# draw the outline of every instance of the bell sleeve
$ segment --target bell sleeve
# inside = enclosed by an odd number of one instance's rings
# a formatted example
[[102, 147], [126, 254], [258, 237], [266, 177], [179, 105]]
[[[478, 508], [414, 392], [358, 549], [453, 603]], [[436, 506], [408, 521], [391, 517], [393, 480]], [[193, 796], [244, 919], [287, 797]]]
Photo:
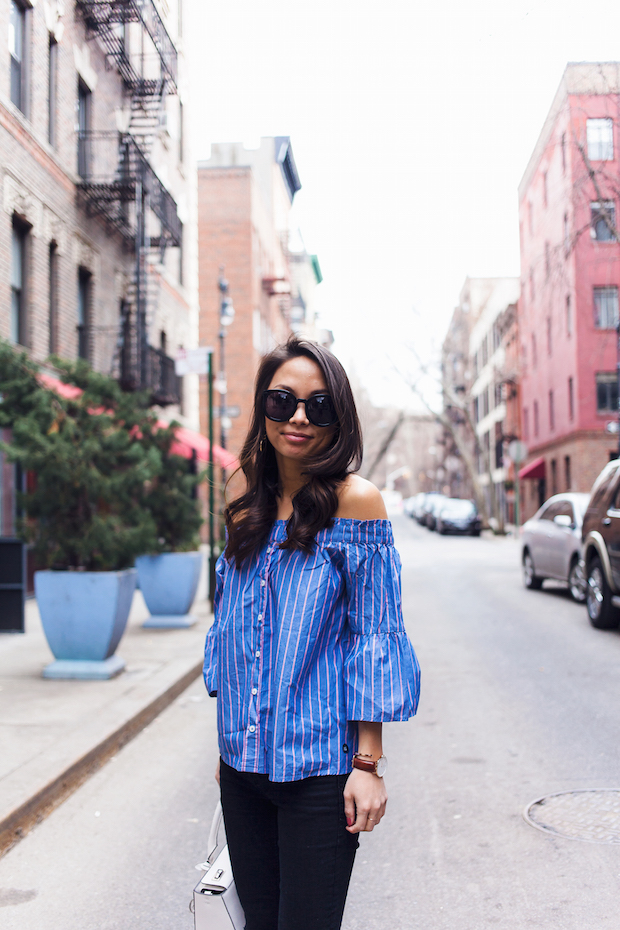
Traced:
[[366, 545], [357, 543], [349, 553], [346, 581], [348, 602], [349, 643], [344, 665], [347, 720], [376, 722], [403, 721], [415, 715], [419, 701], [420, 673], [418, 661], [404, 626], [401, 605], [400, 557], [392, 544]]
[[216, 564], [216, 583], [213, 606], [214, 620], [206, 635], [203, 669], [203, 677], [208, 694], [212, 697], [217, 697], [218, 665], [218, 650], [217, 646], [220, 605], [223, 587], [225, 563], [222, 555]]

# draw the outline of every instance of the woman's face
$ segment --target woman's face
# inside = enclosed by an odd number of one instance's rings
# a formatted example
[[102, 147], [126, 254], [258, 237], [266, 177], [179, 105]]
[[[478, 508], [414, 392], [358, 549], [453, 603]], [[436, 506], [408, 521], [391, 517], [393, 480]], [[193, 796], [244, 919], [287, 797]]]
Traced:
[[[293, 416], [287, 422], [275, 422], [265, 417], [265, 426], [267, 438], [276, 451], [276, 456], [284, 459], [302, 461], [310, 456], [315, 456], [327, 448], [331, 443], [336, 427], [322, 427], [313, 425], [307, 418], [304, 404], [298, 404]], [[290, 391], [296, 397], [306, 399], [317, 393], [327, 393], [327, 387], [321, 370], [317, 363], [303, 355], [284, 362], [276, 371], [267, 389], [280, 389]]]

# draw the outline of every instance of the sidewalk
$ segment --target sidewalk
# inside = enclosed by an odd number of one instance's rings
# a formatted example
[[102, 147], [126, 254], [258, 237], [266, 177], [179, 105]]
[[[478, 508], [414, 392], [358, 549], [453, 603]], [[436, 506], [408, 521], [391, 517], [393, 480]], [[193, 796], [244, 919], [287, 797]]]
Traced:
[[1, 855], [46, 816], [122, 746], [134, 737], [200, 674], [205, 634], [211, 621], [208, 601], [199, 596], [191, 612], [199, 618], [195, 627], [183, 630], [143, 630], [140, 625], [149, 615], [140, 593], [136, 591], [127, 629], [116, 652], [127, 663], [124, 672], [109, 681], [68, 681], [46, 680], [41, 677], [42, 668], [53, 659], [42, 631], [36, 601], [28, 600], [26, 611], [26, 634], [0, 635], [0, 851]]

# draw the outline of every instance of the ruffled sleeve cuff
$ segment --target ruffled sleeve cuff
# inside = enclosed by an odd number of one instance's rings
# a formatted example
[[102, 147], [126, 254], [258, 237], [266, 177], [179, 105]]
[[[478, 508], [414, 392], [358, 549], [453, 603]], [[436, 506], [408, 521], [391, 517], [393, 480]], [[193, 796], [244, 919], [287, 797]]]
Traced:
[[415, 715], [418, 705], [420, 685], [420, 668], [414, 651], [405, 630], [385, 633], [353, 634], [350, 649], [345, 661], [345, 697], [348, 721], [385, 722], [406, 720]]

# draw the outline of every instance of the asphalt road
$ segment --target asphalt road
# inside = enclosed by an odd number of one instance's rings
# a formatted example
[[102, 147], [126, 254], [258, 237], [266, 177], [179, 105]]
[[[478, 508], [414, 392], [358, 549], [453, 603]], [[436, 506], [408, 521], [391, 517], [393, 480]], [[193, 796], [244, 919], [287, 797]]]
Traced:
[[[516, 930], [619, 930], [620, 845], [596, 844], [545, 835], [522, 820], [524, 806], [542, 795], [582, 788], [620, 787], [618, 686], [620, 666], [620, 634], [596, 632], [588, 624], [584, 606], [575, 605], [561, 589], [527, 592], [521, 586], [516, 540], [439, 538], [402, 517], [394, 520], [402, 560], [405, 617], [422, 666], [422, 700], [417, 720], [386, 727], [386, 753], [390, 759], [388, 816], [374, 833], [363, 837], [352, 881], [343, 930], [476, 930], [492, 926]], [[206, 836], [217, 793], [211, 771], [216, 757], [215, 707], [198, 682], [0, 862], [0, 926], [5, 930], [108, 930], [192, 930], [188, 902], [199, 873], [192, 868], [206, 854]]]

